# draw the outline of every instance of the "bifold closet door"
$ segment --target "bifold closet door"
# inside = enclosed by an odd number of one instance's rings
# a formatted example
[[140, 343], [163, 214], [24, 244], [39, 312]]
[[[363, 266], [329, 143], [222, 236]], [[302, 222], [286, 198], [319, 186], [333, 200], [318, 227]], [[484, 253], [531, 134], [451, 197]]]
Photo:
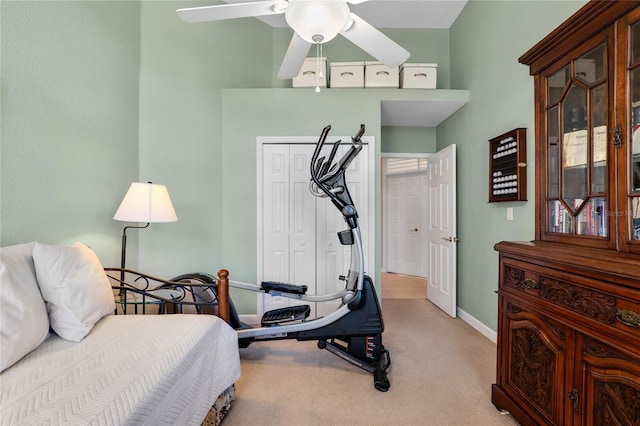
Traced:
[[[342, 216], [328, 198], [316, 198], [309, 192], [310, 174], [310, 162], [316, 144], [293, 143], [289, 144], [263, 144], [263, 177], [262, 181], [263, 201], [263, 263], [262, 280], [279, 281], [308, 286], [307, 294], [326, 295], [344, 290], [345, 282], [340, 280], [338, 276], [347, 274], [350, 266], [350, 246], [341, 246], [336, 233], [348, 228]], [[349, 191], [358, 210], [365, 251], [365, 266], [369, 264], [368, 249], [368, 179], [367, 144], [351, 164], [346, 175]], [[263, 306], [265, 311], [300, 304], [309, 304], [312, 312], [310, 317], [323, 316], [335, 311], [341, 301], [308, 303], [286, 298], [265, 296]], [[350, 146], [342, 145], [337, 158]]]
[[[338, 292], [344, 289], [346, 284], [337, 277], [347, 274], [350, 266], [350, 253], [351, 247], [341, 245], [336, 234], [348, 228], [342, 216], [328, 198], [323, 198], [316, 201], [318, 206], [317, 242], [317, 290], [318, 294], [328, 294]], [[363, 245], [365, 253], [365, 268], [370, 264], [368, 254], [368, 184], [368, 145], [364, 145], [362, 150], [349, 167], [346, 174], [347, 187], [358, 212], [360, 226], [363, 238]], [[317, 303], [318, 316], [324, 316], [334, 311], [339, 306], [340, 300]], [[337, 159], [349, 148], [350, 144], [343, 144], [338, 151]]]
[[[263, 280], [279, 281], [308, 286], [307, 294], [316, 294], [316, 213], [315, 198], [309, 191], [309, 166], [313, 148], [308, 145], [280, 144], [264, 144], [263, 152]], [[303, 304], [293, 299], [265, 296], [264, 301], [264, 310], [266, 311], [298, 304]], [[315, 316], [315, 306], [311, 303], [312, 315]]]

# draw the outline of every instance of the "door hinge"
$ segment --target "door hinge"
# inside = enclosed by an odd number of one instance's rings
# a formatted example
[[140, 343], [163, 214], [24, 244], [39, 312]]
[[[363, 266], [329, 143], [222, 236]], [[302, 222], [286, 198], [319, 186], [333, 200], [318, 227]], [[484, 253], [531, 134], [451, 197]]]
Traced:
[[575, 412], [579, 412], [579, 402], [580, 402], [579, 398], [579, 394], [577, 390], [573, 389], [569, 392], [568, 392], [567, 396], [573, 404], [573, 409]]
[[622, 130], [620, 126], [618, 126], [611, 130], [610, 129], [610, 133], [612, 133], [612, 142], [615, 147], [620, 147], [622, 144]]

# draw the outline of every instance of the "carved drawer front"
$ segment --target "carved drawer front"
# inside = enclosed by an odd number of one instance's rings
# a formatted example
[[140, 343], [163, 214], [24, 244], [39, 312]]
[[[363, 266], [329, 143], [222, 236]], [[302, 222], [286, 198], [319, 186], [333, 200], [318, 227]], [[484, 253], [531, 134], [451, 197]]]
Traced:
[[570, 274], [550, 268], [547, 268], [513, 259], [504, 259], [501, 263], [502, 273], [501, 289], [509, 293], [532, 297], [576, 314], [575, 319], [590, 326], [605, 327], [611, 327], [632, 337], [640, 344], [640, 297], [636, 291], [626, 290], [611, 283], [580, 275]]
[[512, 303], [507, 303], [506, 311], [507, 336], [509, 355], [506, 360], [505, 373], [503, 388], [517, 400], [526, 401], [530, 406], [529, 412], [535, 417], [535, 424], [560, 424], [562, 420], [562, 415], [564, 399], [557, 396], [564, 394], [563, 372], [565, 368], [567, 331], [565, 326], [547, 317], [525, 310]]
[[541, 275], [539, 279], [539, 289], [538, 298], [580, 315], [581, 320], [586, 321], [592, 320], [600, 324], [615, 328], [623, 332], [640, 339], [640, 302], [607, 290], [612, 286], [608, 284], [575, 275], [571, 280], [561, 279], [551, 276]]
[[517, 263], [510, 263], [504, 262], [502, 268], [503, 266], [503, 288], [519, 290], [534, 295], [538, 295], [539, 283], [539, 275], [536, 273], [531, 271]]

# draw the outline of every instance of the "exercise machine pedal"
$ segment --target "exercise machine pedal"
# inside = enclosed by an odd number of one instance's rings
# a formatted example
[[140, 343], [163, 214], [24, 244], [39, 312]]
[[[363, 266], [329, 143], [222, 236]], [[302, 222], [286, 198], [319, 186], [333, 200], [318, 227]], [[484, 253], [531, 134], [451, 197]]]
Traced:
[[264, 327], [295, 321], [303, 321], [309, 316], [311, 311], [309, 305], [300, 305], [277, 309], [265, 312], [261, 320], [261, 325]]
[[268, 293], [272, 291], [277, 292], [288, 293], [293, 294], [302, 295], [306, 294], [308, 287], [307, 285], [296, 285], [282, 282], [272, 281], [263, 281], [261, 284], [261, 289]]

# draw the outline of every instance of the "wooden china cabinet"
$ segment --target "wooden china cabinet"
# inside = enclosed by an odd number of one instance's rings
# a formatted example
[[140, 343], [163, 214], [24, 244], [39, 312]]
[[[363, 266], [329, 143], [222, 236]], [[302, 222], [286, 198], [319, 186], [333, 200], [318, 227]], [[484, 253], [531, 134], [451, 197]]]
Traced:
[[497, 409], [508, 410], [522, 425], [640, 425], [640, 130], [640, 1], [591, 1], [520, 58], [534, 77], [535, 102], [536, 190], [535, 240], [531, 242], [499, 242], [495, 247], [499, 254], [499, 303], [497, 379], [492, 388], [492, 400]]

